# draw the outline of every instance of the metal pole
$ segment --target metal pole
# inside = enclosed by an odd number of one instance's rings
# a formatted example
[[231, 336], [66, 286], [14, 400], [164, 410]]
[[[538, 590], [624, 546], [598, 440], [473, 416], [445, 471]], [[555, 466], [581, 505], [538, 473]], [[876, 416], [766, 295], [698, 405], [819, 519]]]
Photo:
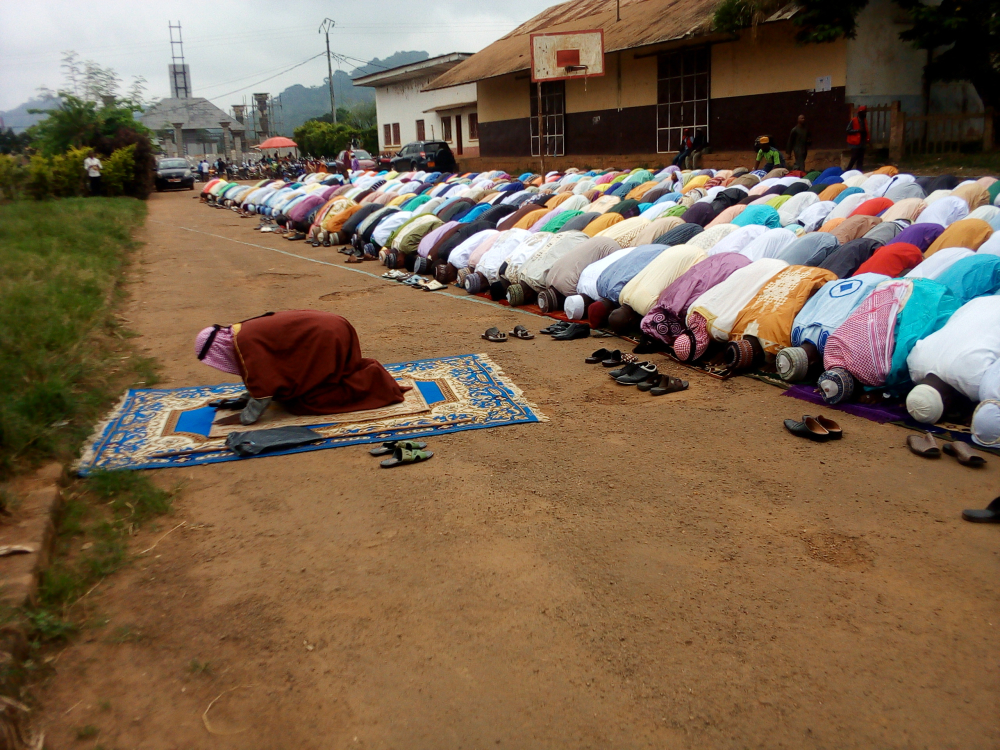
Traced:
[[545, 171], [545, 160], [544, 121], [542, 114], [542, 81], [536, 83], [537, 89], [538, 126], [539, 134], [539, 151], [541, 167], [541, 173], [544, 185]]
[[325, 33], [326, 41], [326, 52], [328, 64], [328, 80], [331, 114], [331, 120], [333, 124], [337, 124], [337, 118], [335, 102], [333, 77], [332, 74], [332, 63], [329, 39], [329, 30], [334, 27], [336, 22], [326, 17], [321, 25], [320, 32]]

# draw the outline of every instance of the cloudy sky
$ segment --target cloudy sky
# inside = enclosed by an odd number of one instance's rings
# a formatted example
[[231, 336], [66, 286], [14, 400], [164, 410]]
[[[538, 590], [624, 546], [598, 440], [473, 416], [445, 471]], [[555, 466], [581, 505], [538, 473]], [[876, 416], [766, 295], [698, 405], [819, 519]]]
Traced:
[[194, 94], [211, 99], [224, 108], [254, 91], [279, 92], [290, 84], [320, 85], [326, 73], [326, 57], [315, 59], [289, 71], [285, 70], [325, 50], [324, 38], [316, 30], [326, 16], [338, 23], [331, 35], [331, 50], [365, 61], [401, 50], [425, 50], [433, 55], [456, 51], [475, 52], [557, 0], [503, 0], [499, 2], [476, 2], [468, 0], [375, 0], [344, 2], [333, 0], [214, 0], [172, 0], [168, 3], [126, 0], [24, 0], [0, 3], [0, 110], [11, 109], [32, 97], [40, 86], [58, 88], [62, 81], [60, 52], [73, 49], [83, 58], [114, 68], [126, 84], [135, 75], [147, 78], [149, 98], [168, 96], [167, 66], [170, 61], [168, 21], [182, 22], [186, 63], [190, 65]]

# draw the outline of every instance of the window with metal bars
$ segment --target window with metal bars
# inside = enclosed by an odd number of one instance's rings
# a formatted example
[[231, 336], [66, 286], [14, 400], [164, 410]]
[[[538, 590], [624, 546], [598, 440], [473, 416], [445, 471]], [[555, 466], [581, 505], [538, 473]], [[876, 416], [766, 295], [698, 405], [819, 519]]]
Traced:
[[393, 144], [392, 135], [392, 130], [390, 124], [386, 123], [383, 127], [384, 128], [383, 139], [383, 146], [389, 146]]
[[442, 130], [442, 134], [443, 140], [450, 143], [452, 140], [452, 120], [451, 116], [445, 116], [441, 118]]
[[416, 120], [416, 140], [421, 141], [425, 140], [425, 120]]
[[400, 123], [393, 123], [392, 128], [393, 144], [397, 146], [401, 144], [400, 127]]
[[537, 84], [531, 83], [531, 156], [540, 156], [540, 141], [544, 140], [545, 156], [565, 156], [565, 81], [554, 81], [541, 83], [542, 126], [543, 140], [539, 134], [538, 106], [539, 102]]
[[710, 48], [705, 47], [696, 49], [662, 54], [658, 56], [657, 129], [657, 149], [659, 153], [679, 151], [686, 130], [692, 138], [701, 131], [707, 143], [709, 138], [710, 58]]
[[468, 118], [469, 136], [469, 141], [478, 141], [478, 113], [470, 113]]

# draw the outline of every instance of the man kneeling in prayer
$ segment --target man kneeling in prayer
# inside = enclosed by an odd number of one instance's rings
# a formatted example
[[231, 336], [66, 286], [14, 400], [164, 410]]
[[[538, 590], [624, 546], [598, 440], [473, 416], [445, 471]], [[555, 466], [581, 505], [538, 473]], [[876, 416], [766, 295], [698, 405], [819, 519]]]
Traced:
[[267, 314], [227, 326], [215, 325], [204, 329], [196, 336], [195, 349], [199, 361], [222, 371], [241, 376], [248, 392], [249, 400], [240, 415], [241, 424], [248, 425], [255, 423], [274, 399], [290, 413], [297, 415], [322, 415], [375, 409], [402, 402], [407, 388], [401, 387], [377, 360], [362, 357], [358, 336], [352, 325], [343, 317], [329, 313], [309, 310], [293, 310]]

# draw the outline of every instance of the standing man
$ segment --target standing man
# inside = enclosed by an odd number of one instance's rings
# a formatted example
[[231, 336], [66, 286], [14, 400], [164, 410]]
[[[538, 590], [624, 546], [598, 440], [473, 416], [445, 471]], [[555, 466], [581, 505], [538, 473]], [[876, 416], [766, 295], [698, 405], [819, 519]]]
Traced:
[[864, 104], [858, 108], [856, 116], [851, 119], [847, 129], [847, 142], [851, 149], [851, 158], [847, 170], [858, 169], [864, 171], [864, 159], [866, 148], [870, 140], [870, 134], [867, 123], [867, 108]]
[[203, 157], [199, 165], [199, 169], [201, 176], [203, 182], [208, 182], [209, 164], [206, 158]]
[[89, 180], [90, 192], [92, 196], [97, 196], [101, 194], [101, 178], [102, 164], [92, 149], [83, 163], [84, 168], [87, 174]]
[[788, 139], [786, 151], [790, 161], [794, 157], [794, 169], [798, 171], [805, 172], [806, 156], [809, 143], [809, 134], [805, 125], [806, 119], [804, 115], [799, 115], [797, 119], [797, 124], [791, 131]]

